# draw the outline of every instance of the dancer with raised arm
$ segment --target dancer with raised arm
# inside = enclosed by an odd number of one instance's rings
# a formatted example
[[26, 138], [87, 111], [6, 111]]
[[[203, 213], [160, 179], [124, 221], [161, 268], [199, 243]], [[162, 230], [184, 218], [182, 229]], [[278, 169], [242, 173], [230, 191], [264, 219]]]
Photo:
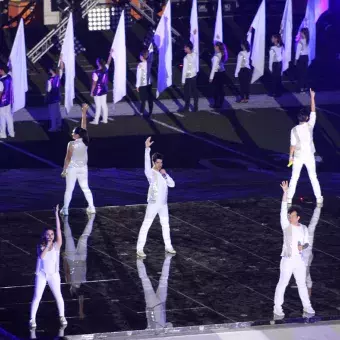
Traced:
[[106, 63], [103, 59], [99, 58], [96, 59], [97, 70], [94, 71], [92, 75], [92, 80], [91, 95], [94, 99], [96, 108], [94, 120], [89, 123], [91, 124], [98, 125], [101, 114], [102, 112], [102, 123], [108, 123], [108, 107], [107, 103], [108, 83], [108, 71], [110, 64], [112, 60], [112, 56], [113, 50], [110, 50], [110, 54]]
[[63, 168], [62, 177], [66, 178], [66, 188], [64, 198], [64, 205], [61, 211], [61, 215], [68, 215], [69, 206], [74, 188], [77, 181], [83, 192], [88, 203], [87, 213], [91, 214], [95, 214], [96, 212], [93, 201], [92, 193], [88, 185], [88, 169], [87, 165], [88, 161], [88, 153], [89, 137], [86, 128], [86, 124], [88, 105], [83, 103], [82, 108], [82, 114], [81, 127], [76, 127], [71, 134], [74, 141], [69, 142]]
[[55, 207], [56, 228], [56, 232], [51, 228], [46, 228], [42, 235], [41, 241], [38, 245], [37, 250], [38, 259], [37, 260], [35, 286], [35, 291], [31, 307], [31, 316], [29, 324], [31, 328], [36, 328], [36, 314], [47, 283], [49, 286], [56, 300], [60, 319], [60, 324], [63, 326], [67, 325], [67, 321], [64, 312], [64, 301], [61, 292], [61, 280], [59, 270], [60, 251], [62, 244], [62, 237], [59, 213], [59, 206]]
[[288, 203], [291, 204], [295, 193], [298, 180], [300, 176], [301, 170], [304, 165], [306, 166], [308, 173], [318, 205], [323, 205], [323, 199], [319, 182], [316, 174], [315, 149], [313, 138], [313, 132], [316, 120], [315, 92], [310, 88], [311, 104], [311, 110], [310, 114], [306, 109], [301, 110], [298, 115], [299, 125], [295, 126], [291, 131], [290, 154], [289, 165], [293, 164], [292, 175], [289, 185], [288, 196]]
[[171, 254], [176, 254], [176, 251], [172, 247], [170, 235], [169, 216], [167, 201], [168, 195], [168, 187], [172, 188], [175, 187], [175, 183], [163, 167], [163, 156], [157, 152], [152, 155], [152, 161], [153, 167], [151, 167], [151, 162], [150, 155], [152, 142], [150, 136], [145, 143], [145, 176], [147, 177], [149, 184], [149, 188], [147, 200], [148, 203], [144, 220], [139, 233], [137, 244], [137, 257], [145, 258], [144, 248], [146, 241], [148, 232], [155, 217], [158, 213], [162, 229], [162, 233], [165, 246], [165, 251]]
[[309, 247], [309, 237], [308, 228], [300, 223], [301, 208], [297, 206], [291, 206], [288, 210], [287, 198], [288, 186], [288, 182], [282, 182], [281, 186], [283, 193], [281, 208], [280, 220], [283, 233], [283, 246], [281, 255], [280, 272], [280, 278], [276, 288], [274, 300], [274, 315], [278, 317], [284, 317], [284, 313], [282, 307], [284, 300], [285, 291], [292, 275], [293, 274], [295, 278], [300, 298], [303, 305], [303, 310], [305, 314], [310, 315], [316, 314], [311, 305], [306, 284], [306, 265], [303, 256], [303, 250]]

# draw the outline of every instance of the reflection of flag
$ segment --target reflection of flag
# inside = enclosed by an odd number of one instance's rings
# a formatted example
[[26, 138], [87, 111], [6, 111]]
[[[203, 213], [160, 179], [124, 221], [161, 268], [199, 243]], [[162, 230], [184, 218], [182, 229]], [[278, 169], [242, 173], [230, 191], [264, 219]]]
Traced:
[[10, 60], [12, 69], [13, 93], [13, 103], [12, 112], [15, 112], [25, 107], [26, 101], [26, 93], [28, 90], [27, 72], [26, 53], [25, 41], [24, 24], [23, 19], [21, 19], [16, 35], [11, 52], [10, 56]]
[[282, 72], [286, 71], [287, 70], [289, 66], [289, 62], [291, 61], [292, 45], [292, 33], [293, 25], [292, 0], [286, 0], [286, 2], [283, 17], [282, 19], [280, 32], [284, 46], [283, 59], [283, 65]]
[[154, 42], [158, 49], [159, 58], [158, 71], [158, 76], [157, 91], [156, 96], [159, 97], [160, 93], [164, 91], [167, 88], [172, 85], [172, 49], [171, 26], [171, 0], [169, 0], [166, 6], [162, 16], [157, 27], [154, 37]]
[[64, 64], [65, 70], [65, 108], [68, 114], [73, 105], [73, 101], [75, 97], [75, 88], [74, 84], [75, 74], [75, 62], [74, 41], [73, 20], [72, 13], [70, 13], [69, 21], [68, 22], [66, 32], [61, 51], [62, 56], [62, 60]]
[[[263, 0], [251, 25], [251, 29], [254, 29], [255, 31], [252, 48], [251, 49], [251, 57], [252, 65], [254, 68], [251, 83], [253, 83], [261, 77], [264, 73], [265, 51], [265, 33], [266, 11], [265, 0]], [[251, 30], [248, 33], [247, 39], [250, 45], [252, 38], [252, 34]]]
[[308, 0], [305, 17], [304, 18], [299, 28], [299, 30], [296, 38], [297, 42], [300, 38], [300, 30], [303, 28], [308, 28], [309, 32], [309, 65], [315, 59], [316, 43], [316, 28], [315, 11], [315, 7], [316, 1], [320, 1], [318, 0]]
[[113, 95], [114, 103], [119, 102], [126, 94], [126, 82], [127, 78], [126, 71], [126, 52], [125, 29], [125, 13], [124, 9], [121, 13], [119, 22], [113, 42], [112, 47], [113, 51], [114, 67], [114, 78]]
[[216, 16], [215, 27], [214, 38], [213, 42], [222, 42], [223, 40], [223, 28], [222, 11], [221, 0], [218, 0], [218, 7]]
[[[196, 63], [197, 67], [197, 72], [199, 72], [199, 41], [198, 22], [198, 21], [197, 0], [193, 0], [192, 3], [191, 15], [190, 20], [190, 39], [193, 44], [195, 53], [197, 54], [197, 59]], [[196, 30], [196, 34], [194, 34], [195, 29]]]

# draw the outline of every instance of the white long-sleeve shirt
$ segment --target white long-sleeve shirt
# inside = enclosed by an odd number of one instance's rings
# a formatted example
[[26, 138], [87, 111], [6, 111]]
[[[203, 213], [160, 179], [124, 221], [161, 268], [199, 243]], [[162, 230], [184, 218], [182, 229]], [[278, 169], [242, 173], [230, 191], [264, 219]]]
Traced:
[[299, 60], [300, 56], [309, 55], [309, 45], [307, 43], [306, 39], [300, 39], [297, 45], [296, 53], [295, 58], [295, 60]]
[[283, 257], [291, 257], [299, 254], [298, 246], [299, 242], [302, 246], [309, 243], [309, 236], [308, 229], [305, 225], [299, 224], [299, 226], [295, 226], [291, 225], [288, 219], [288, 207], [287, 202], [282, 201], [281, 207], [280, 220], [283, 233], [283, 245], [281, 255]]
[[212, 67], [209, 79], [212, 80], [214, 79], [214, 76], [216, 72], [221, 72], [225, 71], [224, 61], [222, 61], [222, 53], [219, 52], [214, 55], [212, 59]]
[[182, 80], [182, 84], [185, 84], [185, 81], [186, 79], [195, 77], [197, 74], [197, 54], [194, 50], [192, 53], [186, 55], [183, 60]]
[[315, 148], [313, 138], [313, 130], [315, 125], [316, 119], [316, 112], [311, 112], [309, 121], [298, 125], [294, 127], [291, 131], [290, 141], [290, 145], [295, 147], [294, 156], [300, 158], [313, 156], [315, 152]]
[[[47, 92], [51, 92], [52, 88], [52, 84], [50, 78], [47, 82], [46, 90]], [[63, 74], [63, 70], [59, 69], [59, 77], [62, 78]]]
[[147, 201], [148, 203], [167, 204], [168, 192], [168, 187], [175, 188], [175, 183], [173, 179], [167, 174], [163, 177], [161, 173], [151, 167], [150, 148], [145, 148], [145, 176], [147, 177], [149, 184], [149, 188]]
[[269, 52], [269, 70], [272, 72], [273, 63], [276, 62], [282, 62], [283, 56], [283, 46], [272, 46]]
[[153, 54], [154, 53], [150, 52], [148, 60], [139, 63], [137, 68], [136, 81], [136, 88], [142, 87], [144, 86], [151, 85], [152, 81], [151, 75], [151, 71], [153, 59]]
[[244, 51], [240, 51], [237, 58], [237, 63], [235, 73], [235, 77], [237, 78], [241, 68], [246, 68], [250, 69], [250, 52]]

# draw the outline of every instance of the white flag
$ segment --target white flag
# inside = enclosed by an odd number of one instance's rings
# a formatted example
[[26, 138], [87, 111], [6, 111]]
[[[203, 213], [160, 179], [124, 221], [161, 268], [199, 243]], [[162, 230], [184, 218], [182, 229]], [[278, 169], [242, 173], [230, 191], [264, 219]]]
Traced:
[[61, 51], [62, 56], [62, 60], [64, 64], [65, 70], [65, 105], [66, 113], [69, 113], [73, 105], [73, 101], [75, 97], [75, 57], [74, 42], [73, 19], [71, 12], [70, 15], [67, 26], [66, 32]]
[[191, 15], [190, 20], [190, 39], [194, 47], [194, 51], [195, 51], [197, 57], [196, 64], [197, 68], [197, 72], [199, 72], [199, 41], [198, 22], [198, 15], [197, 4], [197, 0], [193, 0], [192, 3]]
[[319, 18], [323, 13], [329, 9], [329, 0], [316, 0], [315, 9], [315, 22], [317, 22]]
[[254, 29], [255, 31], [253, 42], [251, 49], [251, 58], [253, 69], [254, 67], [251, 83], [253, 83], [260, 78], [264, 74], [265, 52], [265, 38], [266, 30], [265, 32], [266, 24], [266, 9], [265, 0], [263, 0], [252, 23], [247, 38], [249, 44], [251, 44], [252, 34], [251, 30]]
[[12, 48], [10, 56], [10, 60], [12, 71], [13, 100], [13, 104], [12, 111], [13, 113], [25, 107], [26, 103], [26, 93], [28, 90], [27, 69], [26, 54], [25, 40], [24, 25], [23, 19], [21, 19], [19, 25], [14, 42]]
[[172, 85], [172, 48], [171, 25], [171, 0], [169, 0], [157, 27], [154, 37], [154, 42], [158, 49], [159, 60], [158, 69], [158, 77], [156, 97], [158, 98], [161, 92], [162, 92], [167, 88]]
[[119, 102], [126, 94], [127, 71], [126, 60], [126, 50], [125, 27], [125, 12], [123, 9], [112, 45], [114, 64], [114, 74], [113, 95], [114, 103]]
[[280, 29], [280, 32], [284, 46], [283, 61], [283, 65], [282, 72], [286, 71], [289, 67], [289, 63], [291, 60], [292, 49], [293, 19], [292, 4], [292, 0], [286, 0], [286, 2], [283, 16]]
[[223, 26], [222, 13], [222, 9], [221, 0], [218, 0], [218, 6], [216, 15], [215, 28], [214, 37], [214, 41], [213, 39], [214, 44], [217, 42], [223, 42]]

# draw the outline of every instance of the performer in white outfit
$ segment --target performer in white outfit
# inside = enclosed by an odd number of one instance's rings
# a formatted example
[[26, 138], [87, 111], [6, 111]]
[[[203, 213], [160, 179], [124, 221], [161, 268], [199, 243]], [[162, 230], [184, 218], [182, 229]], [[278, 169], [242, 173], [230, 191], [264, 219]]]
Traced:
[[311, 315], [315, 314], [309, 298], [306, 282], [306, 264], [303, 257], [303, 250], [309, 247], [309, 236], [307, 227], [299, 223], [300, 217], [300, 207], [293, 206], [288, 209], [287, 198], [288, 186], [288, 182], [282, 182], [281, 187], [283, 190], [283, 195], [281, 207], [280, 221], [283, 232], [283, 246], [281, 255], [280, 272], [280, 278], [276, 288], [274, 300], [274, 315], [280, 317], [284, 317], [284, 313], [282, 309], [285, 291], [293, 273], [298, 288], [298, 292], [303, 305], [304, 313]]
[[297, 92], [306, 92], [308, 89], [308, 78], [309, 56], [310, 51], [309, 44], [309, 32], [308, 28], [302, 28], [300, 32], [300, 37], [297, 46], [295, 58], [295, 64], [297, 68]]
[[162, 168], [163, 164], [163, 156], [158, 153], [152, 154], [152, 159], [153, 167], [151, 167], [150, 148], [153, 143], [150, 136], [145, 143], [145, 176], [147, 177], [149, 184], [148, 198], [147, 199], [148, 203], [144, 220], [139, 233], [137, 245], [137, 256], [145, 259], [146, 256], [143, 250], [146, 242], [148, 232], [155, 217], [158, 213], [162, 229], [162, 233], [165, 246], [165, 251], [172, 254], [176, 254], [176, 252], [173, 248], [171, 243], [170, 232], [168, 207], [167, 203], [168, 193], [168, 187], [172, 188], [175, 187], [175, 183], [166, 171]]
[[147, 274], [143, 259], [139, 258], [137, 260], [137, 266], [138, 274], [141, 280], [145, 297], [146, 309], [147, 325], [147, 329], [155, 329], [172, 328], [172, 324], [166, 321], [166, 305], [168, 285], [168, 281], [171, 263], [171, 260], [173, 256], [172, 254], [166, 254], [164, 261], [157, 291], [155, 291], [149, 278]]
[[289, 163], [293, 164], [292, 175], [289, 185], [288, 196], [288, 203], [291, 204], [295, 193], [297, 184], [303, 165], [306, 166], [316, 199], [319, 205], [323, 204], [323, 199], [319, 182], [316, 174], [315, 149], [313, 138], [313, 130], [315, 125], [316, 117], [315, 92], [310, 89], [311, 103], [311, 113], [309, 114], [304, 109], [299, 113], [298, 118], [300, 123], [291, 130], [290, 154]]
[[41, 242], [38, 246], [37, 252], [38, 256], [36, 271], [35, 291], [31, 307], [31, 318], [29, 324], [31, 328], [36, 328], [36, 315], [47, 282], [56, 300], [58, 308], [61, 325], [68, 325], [64, 313], [64, 301], [61, 292], [61, 280], [59, 270], [60, 249], [62, 245], [62, 238], [59, 214], [59, 206], [57, 206], [55, 211], [56, 223], [56, 236], [53, 230], [49, 228], [44, 231]]
[[92, 81], [91, 94], [94, 98], [96, 108], [94, 120], [90, 124], [98, 125], [101, 114], [103, 112], [103, 116], [102, 123], [108, 123], [108, 107], [107, 103], [108, 83], [108, 71], [110, 64], [112, 60], [112, 56], [113, 50], [111, 50], [108, 59], [106, 63], [103, 59], [97, 57], [96, 63], [98, 68], [93, 72], [92, 77]]
[[7, 132], [10, 137], [14, 138], [15, 136], [13, 118], [11, 110], [13, 102], [13, 90], [12, 88], [13, 84], [11, 74], [11, 66], [9, 62], [9, 66], [5, 65], [6, 64], [0, 65], [0, 138], [7, 138]]
[[211, 105], [212, 108], [219, 108], [223, 107], [225, 91], [224, 93], [225, 79], [225, 64], [228, 59], [228, 55], [226, 47], [222, 42], [216, 42], [214, 47], [215, 51], [215, 54], [212, 59], [212, 67], [211, 72], [209, 77], [209, 81], [213, 86], [213, 92], [214, 104]]
[[283, 49], [283, 45], [282, 40], [280, 34], [274, 34], [271, 39], [273, 45], [270, 49], [269, 54], [269, 69], [271, 73], [272, 77], [272, 89], [270, 95], [276, 97], [281, 96], [282, 90], [282, 71]]
[[[182, 84], [184, 88], [184, 95], [185, 105], [183, 109], [179, 110], [179, 112], [189, 112], [190, 100], [192, 96], [194, 100], [194, 108], [193, 112], [198, 112], [198, 101], [197, 78], [197, 50], [195, 50], [193, 43], [189, 40], [184, 46], [184, 50], [186, 54], [183, 60], [182, 80]], [[194, 30], [193, 33], [195, 35], [197, 34], [197, 30]]]
[[64, 205], [61, 211], [61, 215], [68, 215], [69, 206], [74, 188], [77, 181], [83, 192], [88, 203], [87, 213], [94, 214], [96, 211], [94, 206], [92, 193], [88, 185], [88, 169], [87, 165], [88, 159], [88, 153], [87, 153], [89, 141], [89, 137], [86, 128], [86, 118], [88, 107], [87, 103], [82, 105], [82, 116], [81, 127], [76, 127], [73, 131], [72, 136], [74, 141], [69, 142], [63, 168], [62, 177], [66, 178], [66, 188], [64, 198]]
[[238, 55], [237, 60], [237, 64], [235, 72], [235, 78], [239, 78], [240, 84], [240, 99], [236, 102], [243, 103], [247, 103], [249, 99], [250, 90], [251, 74], [252, 74], [250, 64], [250, 45], [248, 41], [244, 40], [241, 44], [241, 50]]

